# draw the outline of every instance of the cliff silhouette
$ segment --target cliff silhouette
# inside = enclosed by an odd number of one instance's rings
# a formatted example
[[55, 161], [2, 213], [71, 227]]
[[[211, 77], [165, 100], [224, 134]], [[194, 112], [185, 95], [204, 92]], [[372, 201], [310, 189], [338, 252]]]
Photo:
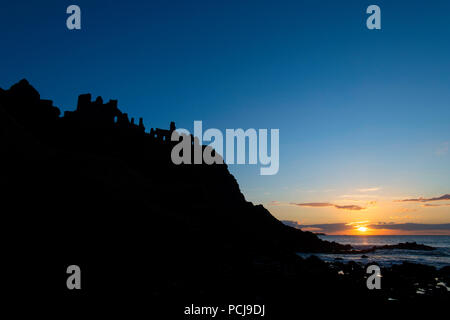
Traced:
[[[146, 131], [141, 118], [137, 123], [120, 110], [115, 99], [105, 103], [100, 97], [93, 101], [90, 94], [79, 95], [76, 110], [63, 113], [49, 100], [41, 100], [38, 92], [24, 79], [7, 90], [0, 89], [0, 157], [2, 161], [0, 185], [3, 205], [3, 224], [7, 229], [4, 236], [7, 273], [12, 295], [44, 296], [53, 299], [68, 298], [62, 302], [70, 305], [74, 301], [86, 303], [94, 299], [100, 303], [124, 303], [131, 294], [133, 303], [153, 303], [155, 308], [167, 303], [175, 314], [183, 314], [179, 309], [195, 301], [229, 303], [241, 299], [240, 303], [263, 302], [284, 306], [301, 298], [311, 301], [345, 299], [361, 299], [369, 294], [379, 299], [375, 293], [367, 293], [366, 287], [346, 283], [343, 287], [335, 286], [324, 292], [321, 286], [339, 283], [334, 272], [318, 259], [302, 260], [294, 252], [330, 252], [349, 251], [351, 247], [320, 240], [316, 235], [284, 225], [262, 206], [246, 201], [235, 178], [229, 172], [225, 164], [173, 165], [169, 155], [173, 145], [169, 137], [175, 129], [175, 123], [171, 123], [168, 129], [153, 128]], [[80, 265], [83, 275], [83, 290], [71, 292], [65, 288], [66, 268], [72, 264]], [[31, 287], [27, 276], [30, 266], [37, 274]], [[298, 293], [299, 288], [308, 288], [304, 293]]]
[[[245, 200], [236, 180], [229, 172], [225, 164], [203, 165], [173, 165], [170, 158], [170, 152], [174, 144], [169, 140], [176, 124], [171, 122], [169, 130], [152, 128], [146, 132], [141, 117], [138, 125], [117, 107], [117, 99], [104, 103], [100, 96], [93, 102], [90, 94], [79, 95], [76, 111], [65, 111], [63, 116], [50, 100], [41, 100], [38, 92], [24, 79], [7, 90], [0, 91], [0, 105], [2, 116], [2, 159], [7, 162], [4, 182], [7, 186], [8, 198], [20, 206], [29, 204], [25, 199], [29, 197], [35, 198], [33, 213], [23, 208], [22, 213], [33, 219], [72, 219], [67, 228], [78, 225], [73, 231], [86, 232], [90, 227], [99, 224], [92, 235], [88, 232], [83, 236], [96, 238], [100, 232], [109, 233], [111, 228], [145, 228], [142, 233], [161, 232], [166, 227], [165, 234], [175, 236], [182, 234], [195, 238], [206, 231], [210, 244], [217, 240], [217, 245], [247, 245], [253, 250], [281, 249], [314, 252], [337, 251], [346, 247], [321, 240], [310, 232], [304, 232], [284, 225], [276, 219], [261, 205], [256, 206]], [[43, 211], [39, 212], [36, 204], [42, 204]]]

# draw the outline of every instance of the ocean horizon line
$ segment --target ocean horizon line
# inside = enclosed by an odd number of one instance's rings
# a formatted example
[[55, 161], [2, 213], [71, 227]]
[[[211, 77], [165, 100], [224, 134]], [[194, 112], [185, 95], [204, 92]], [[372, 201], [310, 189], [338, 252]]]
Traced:
[[448, 234], [389, 234], [391, 235], [383, 234], [336, 234], [317, 234], [320, 236], [346, 236], [365, 237], [383, 236], [386, 237], [399, 236], [406, 237], [433, 236], [445, 236], [450, 237], [450, 235]]

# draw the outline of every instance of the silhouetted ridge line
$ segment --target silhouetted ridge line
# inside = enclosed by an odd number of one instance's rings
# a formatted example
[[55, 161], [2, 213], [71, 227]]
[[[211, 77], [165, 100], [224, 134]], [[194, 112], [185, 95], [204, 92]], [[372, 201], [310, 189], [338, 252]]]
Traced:
[[[270, 250], [328, 252], [350, 249], [348, 247], [323, 241], [310, 232], [303, 232], [284, 225], [276, 219], [261, 205], [256, 206], [246, 201], [235, 178], [229, 172], [226, 165], [175, 165], [170, 161], [171, 142], [170, 137], [176, 128], [173, 121], [168, 129], [153, 128], [146, 133], [142, 117], [137, 124], [118, 108], [117, 99], [104, 103], [100, 96], [92, 102], [91, 94], [80, 94], [75, 111], [66, 111], [61, 118], [59, 109], [49, 100], [41, 100], [38, 92], [24, 79], [9, 89], [0, 91], [0, 108], [8, 115], [1, 124], [6, 128], [12, 128], [5, 142], [10, 150], [22, 150], [22, 152], [5, 152], [4, 157], [10, 160], [11, 169], [22, 176], [23, 181], [39, 179], [46, 182], [31, 196], [39, 199], [49, 216], [55, 215], [64, 221], [65, 210], [76, 211], [80, 229], [102, 220], [103, 212], [108, 212], [108, 223], [114, 221], [113, 228], [122, 228], [126, 225], [135, 231], [145, 226], [158, 230], [152, 236], [166, 232], [180, 239], [187, 236], [199, 239], [202, 234], [211, 236], [208, 245], [234, 247], [234, 250], [266, 251]], [[30, 160], [32, 164], [25, 175], [20, 165]], [[33, 151], [24, 141], [29, 141], [38, 146], [38, 152]], [[116, 217], [120, 216], [123, 223], [116, 224]], [[18, 132], [27, 137], [18, 139]], [[141, 237], [149, 233], [141, 230]], [[37, 152], [41, 157], [35, 159]]]

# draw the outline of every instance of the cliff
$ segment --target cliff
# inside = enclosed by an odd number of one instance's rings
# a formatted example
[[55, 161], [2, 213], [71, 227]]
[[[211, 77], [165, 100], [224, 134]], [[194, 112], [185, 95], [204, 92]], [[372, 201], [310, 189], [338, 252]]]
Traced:
[[222, 295], [217, 289], [206, 289], [219, 279], [224, 286], [249, 277], [262, 260], [265, 267], [295, 258], [294, 251], [329, 252], [350, 248], [320, 240], [316, 235], [286, 226], [273, 217], [263, 206], [246, 201], [235, 178], [229, 172], [226, 165], [173, 165], [170, 159], [171, 142], [164, 138], [174, 130], [174, 124], [167, 130], [157, 129], [145, 130], [141, 119], [137, 125], [118, 109], [116, 100], [104, 104], [101, 98], [91, 102], [90, 95], [81, 95], [76, 110], [67, 112], [62, 116], [51, 100], [40, 100], [40, 95], [25, 79], [6, 90], [0, 90], [0, 156], [2, 160], [0, 185], [4, 209], [3, 224], [8, 230], [2, 235], [8, 262], [10, 279], [18, 291], [29, 288], [26, 275], [31, 264], [40, 272], [34, 288], [47, 288], [51, 296], [65, 285], [65, 267], [74, 263], [80, 266], [89, 277], [89, 289], [91, 293], [110, 292], [113, 287], [122, 292], [148, 286], [154, 295], [162, 295], [174, 286], [179, 295], [193, 296], [211, 292]]
[[[312, 234], [285, 226], [271, 215], [264, 207], [246, 201], [235, 178], [229, 172], [226, 165], [175, 165], [170, 162], [170, 151], [173, 145], [169, 140], [175, 125], [171, 124], [170, 130], [152, 129], [146, 133], [141, 120], [138, 126], [119, 110], [115, 99], [104, 104], [101, 98], [91, 102], [91, 95], [80, 95], [76, 111], [67, 111], [61, 118], [59, 109], [49, 100], [41, 100], [39, 94], [25, 79], [0, 93], [0, 106], [2, 114], [2, 157], [8, 164], [5, 168], [3, 183], [9, 199], [17, 204], [9, 216], [26, 215], [37, 222], [49, 219], [48, 223], [72, 221], [67, 227], [77, 225], [76, 231], [95, 238], [116, 228], [119, 235], [135, 228], [142, 228], [140, 236], [153, 232], [176, 238], [180, 235], [197, 237], [204, 232], [204, 242], [217, 241], [217, 245], [228, 245], [249, 246], [252, 250], [283, 249], [305, 251], [321, 251], [340, 250], [339, 246], [322, 241]], [[29, 210], [27, 198], [33, 199], [33, 209]], [[61, 227], [56, 226], [51, 230], [57, 233]], [[113, 234], [111, 241], [121, 237]]]

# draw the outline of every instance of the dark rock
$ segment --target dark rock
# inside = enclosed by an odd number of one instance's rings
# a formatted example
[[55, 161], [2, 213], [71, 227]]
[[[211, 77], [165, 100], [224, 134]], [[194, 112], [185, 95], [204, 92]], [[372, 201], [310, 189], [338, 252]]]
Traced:
[[395, 245], [373, 246], [372, 248], [366, 249], [361, 250], [347, 249], [344, 251], [342, 251], [342, 253], [349, 254], [354, 254], [369, 253], [373, 252], [377, 250], [392, 250], [396, 249], [409, 250], [418, 250], [431, 251], [436, 249], [436, 248], [429, 246], [421, 244], [417, 244], [416, 242], [407, 242], [405, 243], [400, 243]]
[[401, 243], [394, 245], [377, 246], [373, 248], [380, 249], [389, 249], [387, 250], [394, 249], [413, 250], [418, 250], [431, 251], [436, 249], [436, 248], [429, 246], [421, 244], [417, 244], [416, 242], [407, 242], [405, 243]]

